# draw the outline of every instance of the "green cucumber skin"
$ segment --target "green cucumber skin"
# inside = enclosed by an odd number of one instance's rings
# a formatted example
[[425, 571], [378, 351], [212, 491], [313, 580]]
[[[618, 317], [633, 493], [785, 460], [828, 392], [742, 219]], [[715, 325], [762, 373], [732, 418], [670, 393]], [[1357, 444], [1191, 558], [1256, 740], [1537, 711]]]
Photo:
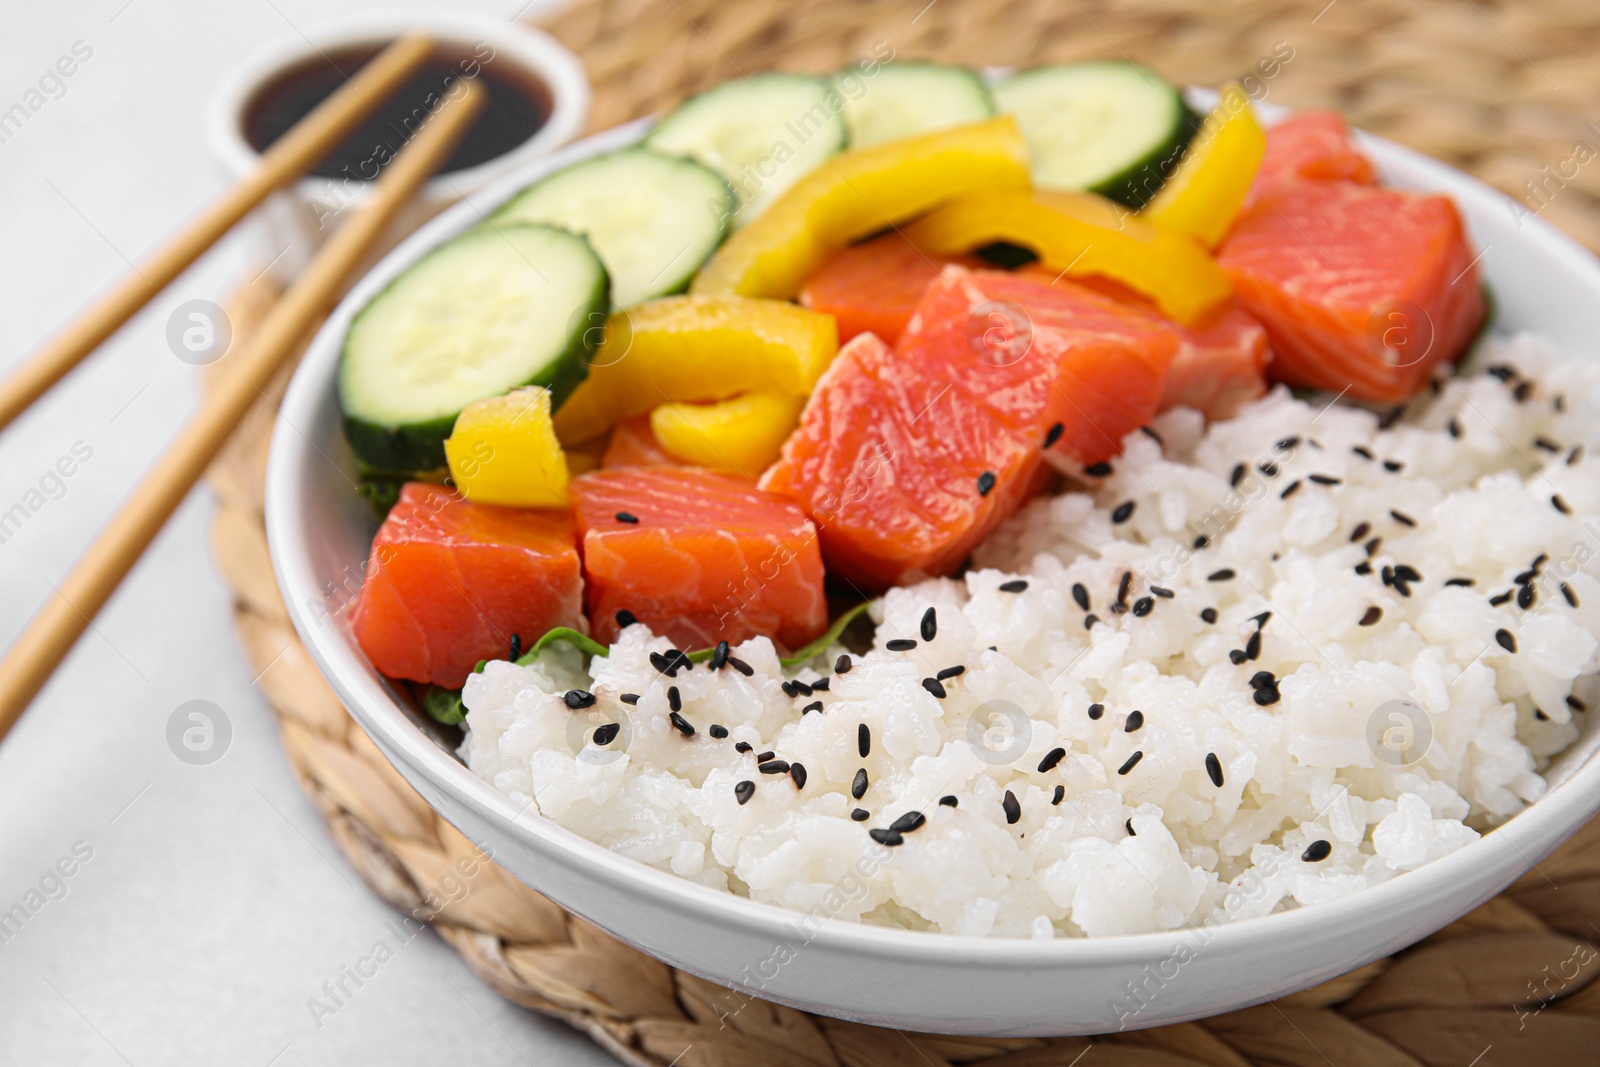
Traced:
[[1156, 194], [1185, 154], [1204, 117], [1183, 103], [1183, 121], [1177, 134], [1170, 141], [1124, 171], [1090, 187], [1090, 191], [1100, 194], [1136, 210], [1143, 207]]
[[[373, 422], [349, 413], [341, 379], [336, 379], [336, 395], [345, 435], [365, 476], [403, 480], [448, 466], [443, 444], [452, 432], [458, 412], [427, 421], [390, 425]], [[601, 331], [589, 328], [588, 324], [605, 322], [610, 310], [610, 281], [598, 256], [594, 256], [598, 279], [587, 306], [574, 313], [567, 347], [529, 380], [510, 387], [543, 386], [552, 390], [552, 413], [584, 379]], [[379, 292], [356, 314], [346, 332], [345, 346], [356, 322], [371, 310], [406, 272], [402, 272]], [[583, 235], [573, 235], [587, 245]]]

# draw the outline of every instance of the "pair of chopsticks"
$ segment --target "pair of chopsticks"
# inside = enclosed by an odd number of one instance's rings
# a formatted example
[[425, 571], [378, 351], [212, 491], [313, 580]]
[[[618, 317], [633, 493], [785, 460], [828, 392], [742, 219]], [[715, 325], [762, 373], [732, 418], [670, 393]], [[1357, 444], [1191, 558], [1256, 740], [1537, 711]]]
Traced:
[[[225, 358], [234, 365], [200, 407], [0, 661], [0, 740], [5, 736], [188, 493], [309, 328], [331, 310], [342, 288], [398, 210], [448, 156], [485, 103], [486, 92], [471, 79], [463, 79], [455, 99], [446, 98], [380, 175], [366, 201], [333, 234], [248, 340]], [[412, 34], [389, 46], [271, 147], [252, 174], [238, 182], [134, 273], [123, 279], [0, 385], [0, 425], [2, 429], [116, 330], [268, 194], [300, 177], [421, 66], [433, 50], [430, 39]]]

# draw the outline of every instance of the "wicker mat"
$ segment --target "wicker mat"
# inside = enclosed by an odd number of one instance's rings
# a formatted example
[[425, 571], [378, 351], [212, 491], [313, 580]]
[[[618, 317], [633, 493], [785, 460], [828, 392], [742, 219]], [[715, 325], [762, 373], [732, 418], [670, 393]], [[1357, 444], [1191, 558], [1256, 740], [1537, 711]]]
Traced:
[[[427, 918], [487, 984], [518, 1004], [569, 1022], [628, 1064], [908, 1067], [1060, 1065], [1173, 1067], [1574, 1064], [1600, 1060], [1600, 966], [1600, 821], [1500, 897], [1404, 953], [1271, 1004], [1190, 1024], [1096, 1038], [990, 1040], [909, 1034], [820, 1018], [777, 1006], [738, 1006], [726, 991], [663, 965], [572, 917], [492, 864], [481, 864], [466, 893], [433, 913], [425, 902], [475, 849], [413, 792], [349, 718], [297, 640], [274, 584], [262, 526], [261, 490], [275, 394], [258, 407], [210, 475], [219, 503], [212, 548], [236, 596], [236, 627], [277, 718], [290, 764], [346, 858], [374, 891], [399, 909]], [[954, 58], [999, 65], [1125, 53], [1181, 81], [1210, 84], [1254, 71], [1270, 99], [1299, 106], [1337, 105], [1361, 125], [1473, 171], [1595, 247], [1600, 247], [1600, 164], [1584, 167], [1574, 142], [1600, 145], [1600, 5], [1591, 0], [1509, 4], [1478, 0], [1330, 0], [1288, 4], [1272, 0], [911, 0], [837, 0], [800, 6], [768, 0], [580, 0], [550, 27], [583, 57], [596, 86], [595, 130], [669, 105], [689, 92], [739, 73], [775, 67], [823, 71], [886, 41], [898, 57]], [[261, 281], [233, 298], [234, 329], [246, 332], [278, 295]]]

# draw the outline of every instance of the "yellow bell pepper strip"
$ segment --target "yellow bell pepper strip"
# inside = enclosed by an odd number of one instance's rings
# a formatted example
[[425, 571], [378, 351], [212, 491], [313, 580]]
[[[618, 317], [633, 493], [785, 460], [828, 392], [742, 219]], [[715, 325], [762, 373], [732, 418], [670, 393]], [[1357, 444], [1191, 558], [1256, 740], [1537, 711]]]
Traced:
[[1236, 83], [1223, 89], [1218, 106], [1206, 118], [1174, 172], [1138, 214], [1145, 221], [1192, 236], [1207, 247], [1215, 249], [1231, 229], [1245, 203], [1266, 150], [1266, 137], [1250, 106], [1249, 98]]
[[1037, 254], [1043, 267], [1075, 277], [1093, 275], [1108, 277], [1152, 299], [1166, 316], [1187, 326], [1228, 298], [1232, 286], [1206, 250], [1188, 235], [1150, 225], [1094, 194], [992, 191], [971, 194], [943, 207], [905, 229], [905, 236], [920, 248], [942, 254], [956, 254], [1001, 241], [1026, 247]]
[[554, 415], [554, 427], [560, 440], [571, 447], [595, 440], [621, 419], [644, 414], [668, 401], [708, 402], [755, 390], [805, 397], [838, 351], [837, 328], [833, 317], [781, 301], [728, 296], [674, 296], [646, 302], [612, 315], [606, 325], [606, 337], [594, 356], [587, 377]]
[[542, 387], [529, 387], [469, 404], [457, 417], [450, 437], [445, 440], [444, 447], [451, 475], [458, 490], [471, 502], [514, 507], [547, 508], [568, 506], [568, 463], [552, 427], [550, 390]]
[[857, 239], [918, 216], [953, 198], [982, 189], [1029, 189], [1029, 160], [1025, 141], [1012, 116], [1006, 116], [840, 153], [797, 182], [751, 223], [731, 236], [696, 277], [689, 290], [696, 294], [723, 294], [790, 299], [828, 255]]
[[797, 424], [807, 398], [801, 396], [771, 392], [753, 392], [710, 403], [673, 402], [656, 407], [650, 414], [650, 427], [661, 447], [675, 458], [704, 467], [733, 470], [754, 480], [777, 459], [783, 444]]

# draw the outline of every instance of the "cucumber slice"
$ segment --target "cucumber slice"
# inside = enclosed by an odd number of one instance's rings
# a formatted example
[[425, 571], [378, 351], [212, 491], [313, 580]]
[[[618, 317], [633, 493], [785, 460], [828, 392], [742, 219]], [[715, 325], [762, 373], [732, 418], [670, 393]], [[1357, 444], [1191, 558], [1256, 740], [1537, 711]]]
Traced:
[[549, 223], [585, 236], [604, 264], [611, 280], [611, 300], [622, 309], [649, 298], [682, 292], [699, 267], [721, 242], [735, 207], [733, 191], [719, 174], [695, 161], [634, 147], [584, 160], [543, 179], [517, 195], [493, 216], [493, 221]]
[[604, 266], [583, 237], [553, 227], [519, 223], [478, 227], [433, 250], [393, 281], [355, 316], [343, 342], [337, 392], [347, 438], [367, 472], [406, 475], [441, 468], [446, 461], [443, 445], [460, 411], [469, 403], [524, 385], [546, 385], [558, 405], [587, 373], [587, 362], [600, 332], [589, 327], [604, 320], [609, 306], [609, 281]]
[[1161, 187], [1199, 123], [1175, 85], [1139, 65], [1120, 61], [1094, 61], [1041, 67], [1016, 74], [993, 89], [999, 111], [1015, 115], [1030, 146], [1035, 184], [1042, 188], [1097, 192], [1135, 208], [1141, 206]]
[[733, 225], [748, 223], [797, 180], [844, 147], [848, 136], [842, 114], [844, 103], [825, 78], [801, 74], [768, 72], [721, 84], [687, 100], [658, 123], [646, 139], [647, 146], [665, 154], [690, 157], [718, 172], [731, 184], [740, 205]]
[[906, 138], [946, 127], [979, 121], [996, 113], [993, 98], [978, 74], [970, 69], [929, 62], [899, 61], [881, 66], [869, 81], [852, 65], [834, 76], [834, 91], [844, 100], [844, 114], [851, 149]]

